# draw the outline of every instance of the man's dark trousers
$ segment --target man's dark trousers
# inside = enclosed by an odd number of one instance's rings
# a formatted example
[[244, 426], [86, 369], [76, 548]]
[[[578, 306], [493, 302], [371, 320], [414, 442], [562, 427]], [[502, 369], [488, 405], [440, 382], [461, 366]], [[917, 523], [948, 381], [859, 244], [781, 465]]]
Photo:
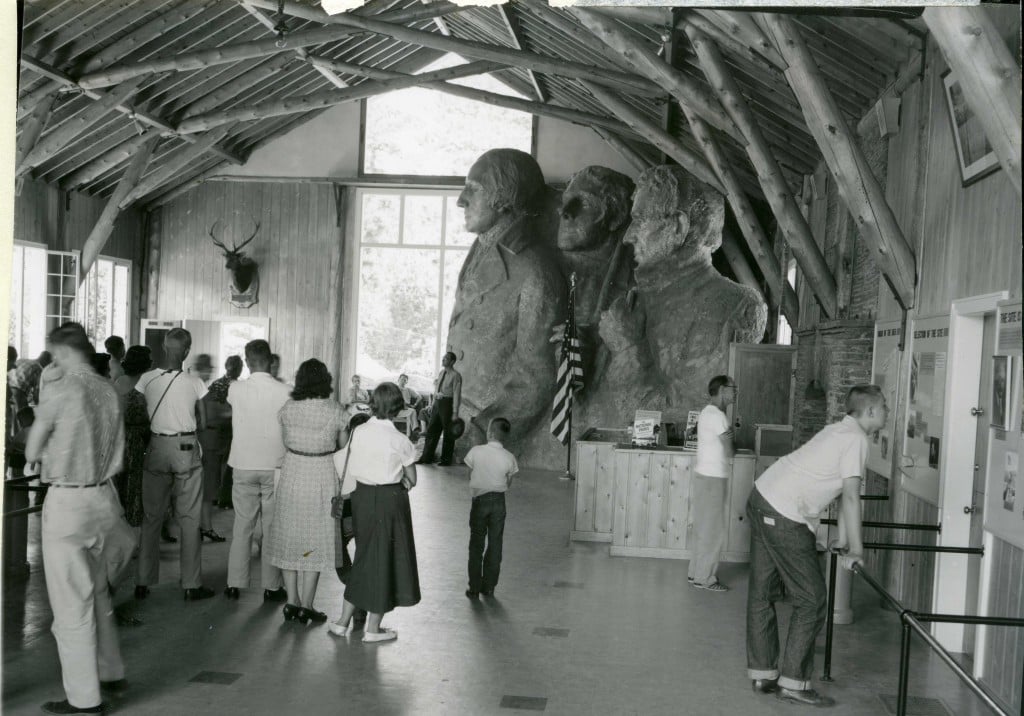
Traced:
[[439, 438], [443, 437], [441, 463], [451, 463], [454, 449], [454, 440], [452, 436], [453, 408], [453, 398], [442, 397], [436, 399], [431, 415], [426, 434], [424, 451], [421, 458], [425, 463], [433, 460]]
[[469, 582], [469, 589], [474, 592], [489, 592], [494, 590], [499, 578], [502, 555], [503, 533], [506, 514], [505, 492], [487, 492], [473, 499], [470, 516], [470, 535], [468, 568]]

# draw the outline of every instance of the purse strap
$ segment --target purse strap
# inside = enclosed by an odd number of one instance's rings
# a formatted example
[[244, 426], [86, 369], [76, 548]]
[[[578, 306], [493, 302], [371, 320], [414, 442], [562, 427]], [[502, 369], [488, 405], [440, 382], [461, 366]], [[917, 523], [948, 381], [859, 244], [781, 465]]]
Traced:
[[[154, 418], [166, 395], [174, 381], [183, 373], [179, 370], [169, 382], [163, 393], [157, 403], [150, 417], [150, 419]], [[172, 371], [167, 371], [162, 374], [165, 375]]]
[[354, 435], [359, 426], [353, 429], [348, 441], [347, 450], [339, 484], [338, 494], [340, 494], [340, 490], [344, 483], [347, 472], [349, 460], [351, 454], [354, 441]]

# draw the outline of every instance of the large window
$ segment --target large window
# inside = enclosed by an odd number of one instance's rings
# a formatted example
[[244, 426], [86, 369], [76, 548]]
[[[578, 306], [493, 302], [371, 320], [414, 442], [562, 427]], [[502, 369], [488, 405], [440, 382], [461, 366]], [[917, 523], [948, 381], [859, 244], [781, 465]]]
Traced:
[[99, 257], [87, 276], [83, 286], [79, 286], [79, 252], [48, 251], [43, 245], [15, 241], [11, 273], [10, 342], [23, 357], [34, 357], [44, 350], [46, 335], [62, 323], [74, 320], [82, 323], [97, 349], [103, 351], [102, 342], [112, 334], [128, 338], [130, 301], [131, 265], [128, 261], [106, 257]]
[[[356, 372], [365, 378], [364, 386], [395, 379], [401, 373], [409, 374], [414, 387], [429, 389], [445, 348], [448, 328], [459, 272], [474, 238], [463, 229], [463, 211], [456, 206], [457, 191], [359, 189], [357, 196], [359, 238], [356, 355]], [[339, 384], [347, 385], [347, 375]]]
[[[464, 177], [477, 157], [492, 148], [507, 147], [531, 152], [533, 137], [533, 118], [530, 114], [502, 108], [424, 88], [410, 88], [369, 98], [365, 102], [365, 129], [361, 169], [364, 174], [447, 177]], [[488, 74], [453, 80], [453, 83], [519, 98], [524, 98]], [[463, 58], [450, 54], [421, 69], [423, 73], [463, 63]]]

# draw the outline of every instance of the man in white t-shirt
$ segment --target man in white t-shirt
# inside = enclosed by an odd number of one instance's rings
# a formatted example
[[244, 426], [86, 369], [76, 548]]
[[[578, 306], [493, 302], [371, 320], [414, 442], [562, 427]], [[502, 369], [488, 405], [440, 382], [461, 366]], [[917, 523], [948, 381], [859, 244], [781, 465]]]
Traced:
[[[271, 350], [266, 340], [256, 339], [245, 345], [245, 360], [251, 374], [248, 379], [231, 383], [226, 400], [232, 409], [232, 439], [228, 462], [233, 472], [232, 500], [235, 516], [229, 556], [226, 595], [229, 599], [238, 599], [240, 589], [249, 587], [251, 550], [257, 518], [261, 518], [263, 535], [269, 534], [274, 515], [275, 470], [279, 469], [285, 456], [285, 447], [278, 414], [291, 395], [287, 385], [275, 379], [270, 372]], [[261, 551], [261, 570], [265, 601], [285, 601], [287, 597], [280, 569], [268, 563], [266, 549]]]
[[717, 375], [708, 384], [710, 402], [700, 413], [697, 429], [698, 440], [696, 461], [691, 488], [690, 504], [694, 541], [688, 572], [688, 581], [695, 587], [718, 593], [725, 593], [729, 589], [718, 581], [716, 573], [727, 531], [726, 502], [727, 489], [732, 470], [732, 458], [734, 454], [733, 433], [725, 411], [735, 400], [737, 388], [734, 380], [727, 375]]
[[[756, 693], [777, 692], [782, 700], [812, 706], [832, 706], [835, 701], [811, 688], [815, 640], [827, 617], [826, 589], [818, 561], [814, 535], [820, 515], [834, 499], [841, 496], [838, 533], [839, 547], [845, 551], [839, 562], [847, 570], [862, 562], [860, 491], [869, 436], [887, 423], [888, 411], [881, 388], [870, 384], [852, 387], [845, 398], [846, 416], [839, 422], [825, 427], [803, 446], [774, 463], [756, 480], [746, 508], [751, 532], [750, 569], [747, 612], [747, 640], [748, 672]], [[781, 585], [793, 606], [785, 648], [781, 656], [774, 602], [782, 592]]]
[[186, 329], [172, 328], [164, 338], [165, 365], [141, 375], [135, 389], [145, 396], [150, 419], [151, 438], [145, 457], [142, 491], [144, 514], [141, 536], [136, 599], [144, 599], [149, 593], [149, 586], [158, 583], [160, 535], [161, 527], [171, 500], [181, 529], [180, 547], [181, 581], [186, 601], [212, 597], [214, 592], [201, 584], [201, 545], [200, 528], [202, 485], [201, 451], [197, 436], [197, 402], [206, 394], [206, 387], [199, 378], [182, 370], [183, 363], [191, 348], [191, 335]]

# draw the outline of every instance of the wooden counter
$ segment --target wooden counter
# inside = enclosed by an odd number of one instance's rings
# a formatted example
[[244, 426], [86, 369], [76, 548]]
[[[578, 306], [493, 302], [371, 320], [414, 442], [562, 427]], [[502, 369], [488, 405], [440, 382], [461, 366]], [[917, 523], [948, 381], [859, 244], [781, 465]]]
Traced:
[[627, 430], [594, 428], [587, 431], [576, 443], [576, 469], [574, 515], [571, 539], [585, 541], [611, 542], [614, 499], [615, 452], [617, 445], [630, 442]]

